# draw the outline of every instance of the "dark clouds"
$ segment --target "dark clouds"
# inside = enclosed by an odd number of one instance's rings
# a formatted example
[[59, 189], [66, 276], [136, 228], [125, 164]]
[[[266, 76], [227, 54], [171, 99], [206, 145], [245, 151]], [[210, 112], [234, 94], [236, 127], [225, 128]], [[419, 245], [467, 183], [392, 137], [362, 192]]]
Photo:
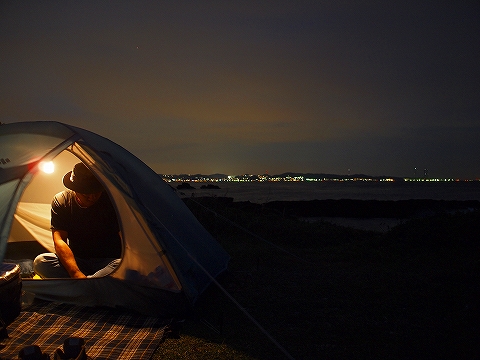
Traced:
[[479, 6], [474, 2], [376, 2], [340, 1], [325, 5], [320, 2], [189, 2], [174, 3], [147, 1], [131, 2], [89, 1], [27, 2], [5, 1], [0, 5], [0, 122], [52, 119], [87, 128], [116, 141], [162, 173], [185, 172], [273, 173], [289, 171], [346, 173], [347, 169], [370, 174], [409, 175], [414, 167], [429, 168], [432, 176], [479, 177], [480, 170], [477, 140], [480, 134], [479, 114], [480, 46]]

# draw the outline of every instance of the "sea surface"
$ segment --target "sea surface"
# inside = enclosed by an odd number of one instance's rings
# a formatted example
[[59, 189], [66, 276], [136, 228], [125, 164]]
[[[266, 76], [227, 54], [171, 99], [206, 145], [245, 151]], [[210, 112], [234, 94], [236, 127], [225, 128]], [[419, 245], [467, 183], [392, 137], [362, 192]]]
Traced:
[[[196, 189], [186, 190], [176, 190], [181, 197], [202, 196], [232, 197], [236, 201], [248, 201], [256, 203], [264, 203], [272, 201], [286, 201], [336, 199], [381, 200], [398, 200], [421, 199], [446, 200], [480, 200], [480, 181], [460, 182], [368, 182], [352, 181], [350, 182], [227, 182], [214, 183], [221, 189], [203, 189], [199, 188], [205, 183], [189, 183]], [[180, 183], [169, 183], [175, 188]]]

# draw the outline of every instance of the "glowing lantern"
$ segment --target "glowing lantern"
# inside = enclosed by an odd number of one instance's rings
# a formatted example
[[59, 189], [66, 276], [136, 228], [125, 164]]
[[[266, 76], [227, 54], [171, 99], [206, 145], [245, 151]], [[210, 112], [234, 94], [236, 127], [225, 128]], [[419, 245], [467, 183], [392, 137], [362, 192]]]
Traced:
[[40, 162], [39, 165], [39, 169], [45, 173], [49, 174], [54, 172], [54, 165], [52, 161], [47, 161], [45, 162]]

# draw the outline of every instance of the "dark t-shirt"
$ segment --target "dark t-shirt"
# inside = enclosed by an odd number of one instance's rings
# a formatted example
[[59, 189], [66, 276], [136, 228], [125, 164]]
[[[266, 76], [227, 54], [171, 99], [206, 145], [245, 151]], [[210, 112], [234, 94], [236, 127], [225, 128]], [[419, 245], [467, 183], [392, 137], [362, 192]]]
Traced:
[[69, 245], [75, 257], [84, 258], [121, 258], [121, 242], [119, 234], [119, 225], [117, 219], [116, 213], [107, 194], [103, 192], [100, 198], [92, 206], [85, 208], [80, 207], [75, 199], [75, 193], [70, 190], [66, 190], [55, 195], [52, 202], [51, 213], [51, 223], [52, 229], [67, 231], [68, 237]]

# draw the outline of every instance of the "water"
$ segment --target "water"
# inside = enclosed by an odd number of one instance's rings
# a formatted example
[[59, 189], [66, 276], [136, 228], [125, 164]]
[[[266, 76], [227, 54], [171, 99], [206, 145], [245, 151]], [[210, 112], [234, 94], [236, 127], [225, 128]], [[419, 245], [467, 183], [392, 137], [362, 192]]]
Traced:
[[[190, 183], [196, 190], [177, 190], [181, 197], [198, 196], [221, 196], [232, 197], [236, 201], [248, 201], [256, 203], [265, 203], [271, 201], [285, 201], [335, 199], [383, 200], [431, 199], [436, 200], [480, 200], [480, 182], [473, 182], [272, 182], [218, 183], [219, 189], [200, 189], [201, 183]], [[174, 188], [179, 184], [170, 183]]]

